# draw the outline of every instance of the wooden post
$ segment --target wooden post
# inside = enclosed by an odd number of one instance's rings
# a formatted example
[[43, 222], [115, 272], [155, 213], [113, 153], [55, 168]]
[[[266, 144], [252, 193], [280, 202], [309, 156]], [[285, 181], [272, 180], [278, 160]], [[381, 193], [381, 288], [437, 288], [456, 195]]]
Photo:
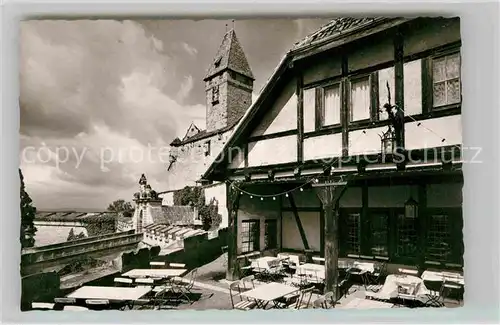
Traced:
[[[238, 243], [237, 239], [238, 229], [237, 224], [238, 226], [237, 212], [239, 207], [240, 191], [236, 188], [231, 185], [227, 185], [226, 189], [227, 197], [227, 205], [229, 221], [228, 230], [228, 244], [227, 271], [226, 278], [231, 281], [237, 280], [239, 277], [239, 268], [237, 264], [237, 247]], [[238, 187], [240, 186], [234, 184]]]
[[324, 250], [325, 254], [325, 292], [332, 291], [335, 297], [337, 297], [338, 269], [339, 244], [338, 239], [339, 212], [336, 204], [346, 189], [348, 182], [335, 182], [331, 176], [328, 176], [322, 180], [319, 180], [317, 184], [313, 184], [317, 195], [322, 203], [323, 213], [325, 217], [325, 246]]

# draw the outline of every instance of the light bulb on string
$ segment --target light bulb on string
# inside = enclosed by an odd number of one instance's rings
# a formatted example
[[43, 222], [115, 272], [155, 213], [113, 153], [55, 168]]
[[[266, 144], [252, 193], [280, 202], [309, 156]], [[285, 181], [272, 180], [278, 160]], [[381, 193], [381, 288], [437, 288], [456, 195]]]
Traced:
[[302, 188], [300, 188], [300, 191], [303, 192], [305, 190]]
[[262, 202], [264, 199], [263, 197], [260, 198]]
[[273, 197], [273, 200], [276, 200], [276, 197]]
[[253, 197], [251, 194], [250, 196], [251, 200]]
[[286, 193], [285, 196], [288, 197], [288, 193]]

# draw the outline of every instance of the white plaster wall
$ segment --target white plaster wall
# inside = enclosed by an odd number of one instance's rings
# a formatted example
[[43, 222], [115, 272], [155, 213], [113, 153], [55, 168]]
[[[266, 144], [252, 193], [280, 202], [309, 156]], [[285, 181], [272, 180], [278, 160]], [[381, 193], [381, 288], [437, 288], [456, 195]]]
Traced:
[[[305, 249], [300, 234], [293, 212], [288, 211], [284, 211], [282, 217], [282, 224], [283, 222], [282, 232], [283, 240], [282, 247], [290, 249], [303, 250]], [[320, 251], [320, 240], [321, 236], [320, 219], [320, 212], [309, 212], [299, 211], [299, 216], [310, 248], [316, 251]]]
[[[410, 122], [405, 124], [405, 147], [410, 150], [413, 149], [432, 148], [453, 145], [462, 145], [462, 122], [461, 115], [451, 116], [424, 120], [417, 122]], [[442, 138], [444, 138], [445, 142], [441, 142]], [[417, 123], [421, 123], [420, 127]]]
[[238, 214], [237, 237], [238, 246], [237, 251], [239, 255], [241, 252], [241, 237], [242, 221], [252, 219], [258, 219], [260, 223], [260, 250], [264, 248], [265, 219], [277, 219], [278, 236], [277, 240], [279, 248], [280, 238], [280, 234], [279, 229], [281, 228], [280, 221], [280, 213], [279, 200], [268, 200], [262, 201], [255, 198], [251, 199], [248, 195], [244, 195], [240, 198]]
[[173, 192], [169, 192], [169, 193], [162, 194], [162, 205], [174, 205]]
[[361, 187], [348, 187], [342, 196], [339, 201], [339, 206], [342, 208], [353, 208], [362, 207], [362, 191]]
[[337, 157], [341, 156], [342, 152], [342, 133], [337, 133], [335, 134], [329, 134], [320, 136], [312, 137], [304, 139], [303, 147], [304, 153], [304, 160], [308, 160], [319, 159], [324, 158]]
[[414, 28], [405, 33], [404, 40], [404, 56], [417, 53], [460, 40], [460, 19], [427, 19], [421, 28]]
[[462, 207], [463, 198], [462, 194], [463, 188], [462, 184], [428, 184], [427, 187], [427, 206], [433, 208], [456, 207]]
[[[290, 194], [292, 196], [296, 206], [300, 208], [319, 207], [321, 206], [321, 203], [315, 192], [315, 191], [309, 189], [303, 191], [297, 190]], [[283, 207], [291, 207], [289, 197], [282, 197]]]
[[402, 186], [392, 186], [370, 187], [368, 189], [368, 206], [372, 208], [395, 207], [404, 207], [405, 203], [411, 196], [414, 200], [418, 201], [418, 187], [416, 186], [400, 185]]
[[213, 197], [218, 201], [218, 213], [221, 214], [222, 220], [219, 228], [224, 228], [228, 227], [228, 214], [226, 202], [226, 187], [225, 183], [221, 183], [216, 185], [207, 187], [204, 188], [205, 199], [205, 203], [208, 204]]
[[367, 42], [365, 46], [361, 46], [356, 47], [356, 51], [352, 52], [348, 57], [348, 67], [349, 71], [359, 70], [365, 68], [394, 60], [394, 45], [392, 38], [388, 37], [375, 43]]
[[248, 143], [248, 164], [250, 167], [292, 162], [297, 161], [297, 136], [295, 135], [269, 139]]
[[269, 135], [274, 133], [296, 129], [297, 127], [297, 103], [296, 88], [297, 86], [296, 79], [292, 78], [284, 88], [266, 114], [254, 131], [252, 132], [251, 136]]
[[353, 155], [370, 154], [377, 153], [381, 152], [381, 140], [380, 136], [387, 131], [387, 127], [379, 127], [377, 128], [372, 128], [364, 130], [367, 133], [363, 133], [363, 130], [359, 130], [349, 132], [348, 139], [349, 137], [349, 155]]

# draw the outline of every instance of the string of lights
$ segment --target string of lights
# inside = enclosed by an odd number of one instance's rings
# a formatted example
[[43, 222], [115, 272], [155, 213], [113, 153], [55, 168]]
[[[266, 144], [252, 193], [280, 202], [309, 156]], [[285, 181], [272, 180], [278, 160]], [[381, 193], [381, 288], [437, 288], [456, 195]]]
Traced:
[[[226, 181], [231, 187], [240, 192], [241, 195], [246, 194], [252, 199], [255, 197], [260, 198], [260, 200], [264, 200], [266, 198], [271, 198], [275, 201], [279, 197], [284, 195], [286, 198], [291, 193], [297, 190], [303, 191], [305, 187], [312, 183], [316, 183], [319, 181], [317, 175], [313, 176], [308, 179], [302, 184], [286, 191], [270, 194], [259, 194], [250, 192], [243, 189], [236, 185], [236, 181]], [[436, 136], [440, 139], [442, 143], [446, 142], [446, 138], [440, 136], [438, 133], [427, 127], [410, 115], [408, 115], [410, 119], [417, 123], [417, 127], [422, 127]], [[323, 173], [327, 170], [331, 168], [338, 161], [340, 157], [336, 157], [333, 162], [329, 164], [323, 169]], [[357, 142], [362, 135], [366, 135], [366, 128], [362, 132], [351, 144], [352, 145]], [[405, 115], [406, 115], [405, 111], [397, 106], [393, 107], [399, 110]], [[452, 146], [460, 149], [460, 145], [454, 145]]]

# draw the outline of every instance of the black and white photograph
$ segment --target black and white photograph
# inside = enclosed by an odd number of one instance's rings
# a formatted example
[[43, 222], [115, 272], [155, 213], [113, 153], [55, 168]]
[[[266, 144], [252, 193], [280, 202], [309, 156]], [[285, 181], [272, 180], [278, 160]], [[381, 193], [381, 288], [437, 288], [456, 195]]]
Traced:
[[452, 308], [464, 306], [464, 268], [463, 165], [481, 162], [481, 148], [463, 146], [461, 24], [459, 16], [372, 17], [337, 16], [317, 18], [191, 19], [34, 19], [21, 21], [19, 30], [20, 132], [19, 172], [21, 227], [21, 311], [78, 311], [277, 310], [337, 309]]

